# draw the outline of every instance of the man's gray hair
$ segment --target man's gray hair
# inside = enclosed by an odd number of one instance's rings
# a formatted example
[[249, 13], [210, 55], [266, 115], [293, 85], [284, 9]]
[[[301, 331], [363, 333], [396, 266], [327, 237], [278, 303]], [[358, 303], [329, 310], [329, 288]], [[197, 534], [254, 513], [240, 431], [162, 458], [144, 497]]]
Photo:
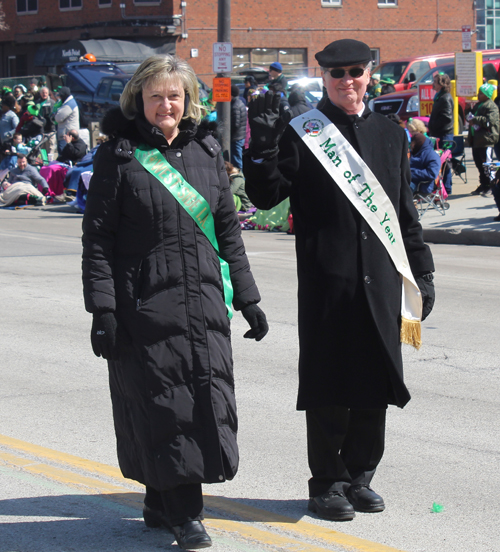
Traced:
[[132, 119], [137, 115], [138, 111], [136, 103], [136, 97], [138, 93], [142, 93], [143, 89], [151, 84], [173, 80], [171, 81], [179, 81], [185, 92], [189, 97], [189, 102], [185, 113], [183, 119], [191, 118], [200, 123], [202, 116], [202, 107], [199, 102], [199, 90], [197, 77], [190, 65], [182, 59], [176, 56], [167, 55], [163, 56], [156, 55], [147, 59], [141, 64], [125, 87], [120, 99], [120, 105], [123, 113], [128, 119]]

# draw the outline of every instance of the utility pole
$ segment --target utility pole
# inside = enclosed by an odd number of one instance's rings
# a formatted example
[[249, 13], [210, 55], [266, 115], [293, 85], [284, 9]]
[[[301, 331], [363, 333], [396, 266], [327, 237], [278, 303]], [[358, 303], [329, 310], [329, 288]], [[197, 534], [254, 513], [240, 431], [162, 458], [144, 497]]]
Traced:
[[[224, 159], [229, 160], [230, 144], [231, 137], [230, 128], [230, 116], [231, 102], [218, 102], [217, 109], [220, 135], [221, 134]], [[218, 42], [231, 42], [231, 31], [230, 4], [231, 0], [218, 0]], [[219, 73], [216, 77], [230, 77], [230, 73]]]

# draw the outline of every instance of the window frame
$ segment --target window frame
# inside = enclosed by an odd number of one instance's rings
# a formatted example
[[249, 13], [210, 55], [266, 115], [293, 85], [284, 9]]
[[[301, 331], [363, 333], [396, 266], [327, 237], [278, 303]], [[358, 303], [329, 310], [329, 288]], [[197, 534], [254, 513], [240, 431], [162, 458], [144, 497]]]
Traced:
[[328, 8], [338, 8], [342, 7], [343, 1], [344, 0], [321, 0], [321, 7]]
[[28, 4], [29, 0], [25, 0], [26, 8], [26, 10], [22, 11], [18, 11], [18, 0], [16, 0], [16, 14], [19, 15], [28, 15], [37, 14], [38, 12], [38, 0], [35, 0], [36, 4], [36, 10], [29, 10], [28, 8]]
[[[61, 1], [63, 0], [59, 0], [59, 10], [63, 12], [72, 11], [82, 10], [83, 8], [83, 6], [84, 0], [78, 0], [82, 3], [81, 4], [80, 6], [61, 7]], [[71, 5], [75, 0], [68, 0]]]
[[97, 0], [98, 8], [107, 8], [112, 7], [112, 1], [114, 0]]
[[136, 6], [157, 6], [161, 4], [161, 0], [133, 0], [133, 4]]
[[398, 6], [398, 0], [377, 0], [377, 7], [380, 8], [397, 8]]

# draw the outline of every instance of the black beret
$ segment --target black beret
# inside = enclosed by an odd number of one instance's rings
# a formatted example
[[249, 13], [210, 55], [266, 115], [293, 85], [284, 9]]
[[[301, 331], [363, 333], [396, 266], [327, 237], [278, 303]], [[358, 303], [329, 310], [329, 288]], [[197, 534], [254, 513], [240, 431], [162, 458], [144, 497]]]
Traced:
[[316, 53], [315, 57], [321, 67], [330, 68], [348, 66], [371, 62], [372, 58], [371, 52], [369, 46], [363, 42], [352, 39], [342, 39], [333, 42], [327, 46], [320, 52]]

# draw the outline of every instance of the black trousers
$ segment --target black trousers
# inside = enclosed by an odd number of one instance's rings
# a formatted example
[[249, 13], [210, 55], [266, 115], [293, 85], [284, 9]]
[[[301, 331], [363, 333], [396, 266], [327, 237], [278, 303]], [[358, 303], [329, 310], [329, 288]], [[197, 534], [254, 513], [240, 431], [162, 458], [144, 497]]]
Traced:
[[384, 452], [386, 409], [360, 409], [332, 406], [306, 410], [308, 459], [312, 476], [309, 482], [309, 497], [315, 497], [332, 490], [342, 491], [345, 493], [350, 485], [370, 483]]
[[473, 159], [479, 173], [479, 178], [480, 184], [479, 188], [484, 191], [489, 190], [490, 186], [490, 180], [486, 174], [484, 169], [483, 164], [487, 162], [487, 147], [475, 148], [473, 146], [472, 151]]
[[204, 520], [203, 511], [203, 501], [202, 488], [201, 484], [190, 484], [188, 485], [182, 485], [166, 491], [158, 491], [151, 487], [146, 487], [146, 495], [145, 502], [150, 508], [162, 510], [166, 516], [170, 525], [174, 526], [181, 525], [189, 521]]

